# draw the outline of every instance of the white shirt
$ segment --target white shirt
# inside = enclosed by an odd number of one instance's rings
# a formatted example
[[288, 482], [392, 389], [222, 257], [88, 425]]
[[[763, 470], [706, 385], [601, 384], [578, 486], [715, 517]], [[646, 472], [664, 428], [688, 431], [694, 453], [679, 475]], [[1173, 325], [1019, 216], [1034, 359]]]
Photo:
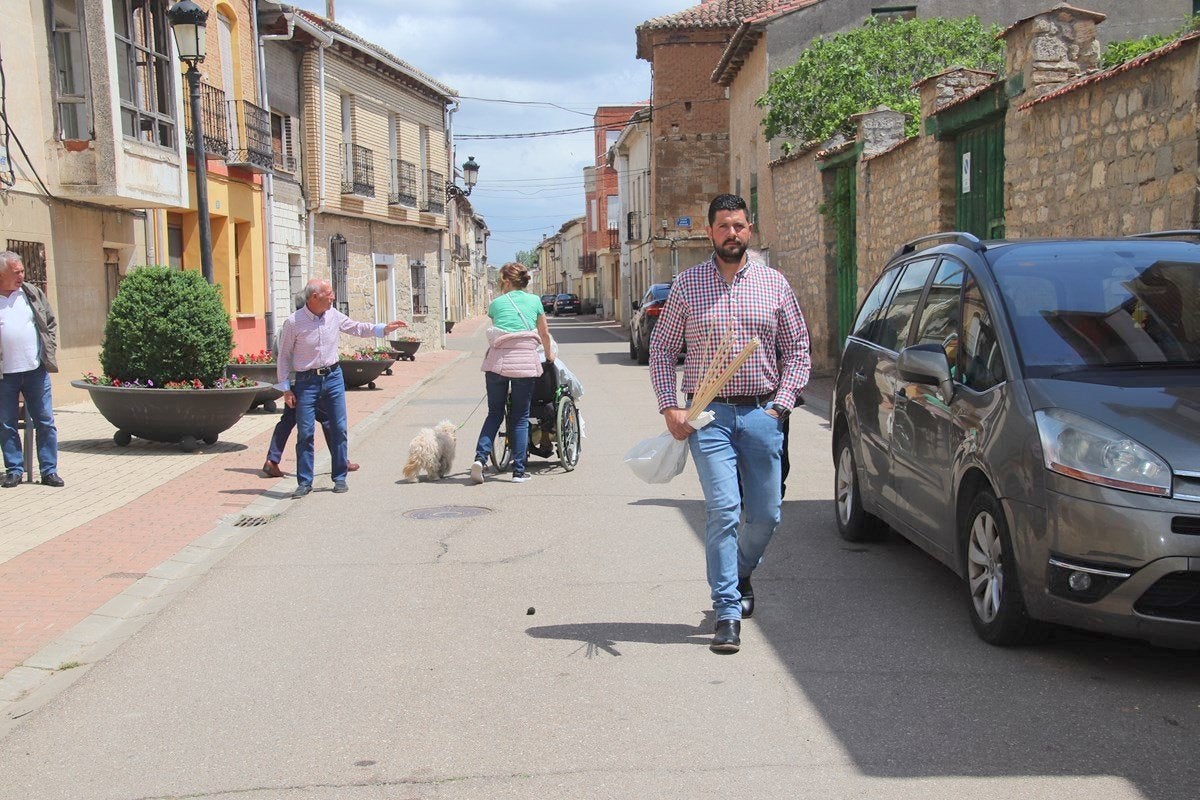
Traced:
[[39, 338], [32, 310], [23, 290], [19, 288], [6, 297], [0, 294], [0, 343], [5, 374], [30, 371], [40, 366], [39, 347]]

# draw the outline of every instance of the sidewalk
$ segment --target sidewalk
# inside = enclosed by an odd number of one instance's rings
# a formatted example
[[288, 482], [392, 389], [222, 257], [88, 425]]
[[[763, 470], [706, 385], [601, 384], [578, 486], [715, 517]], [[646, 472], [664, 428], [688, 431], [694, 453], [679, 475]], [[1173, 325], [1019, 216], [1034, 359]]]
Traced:
[[[5, 676], [222, 522], [240, 516], [250, 505], [287, 498], [294, 487], [294, 448], [289, 446], [281, 466], [289, 475], [280, 481], [264, 478], [260, 470], [277, 414], [248, 413], [214, 445], [189, 454], [172, 445], [136, 440], [124, 449], [112, 444], [113, 427], [88, 402], [55, 409], [60, 451], [59, 470], [68, 485], [60, 489], [25, 483], [0, 495], [0, 703], [16, 699], [22, 682], [4, 681]], [[464, 355], [457, 349], [440, 351], [420, 351], [415, 361], [395, 363], [392, 375], [379, 379], [375, 391], [353, 390], [346, 392], [352, 454], [358, 429], [376, 413], [389, 408], [423, 382]], [[484, 317], [458, 323], [447, 339], [448, 349], [466, 341], [487, 321]], [[318, 488], [329, 465], [321, 436], [317, 437]], [[40, 663], [38, 669], [57, 669], [59, 664]]]

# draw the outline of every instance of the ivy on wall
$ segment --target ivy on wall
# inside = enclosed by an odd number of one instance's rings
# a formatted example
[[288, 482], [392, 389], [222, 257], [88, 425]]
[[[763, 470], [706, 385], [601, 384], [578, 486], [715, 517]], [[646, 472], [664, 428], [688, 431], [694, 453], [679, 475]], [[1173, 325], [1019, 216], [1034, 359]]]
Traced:
[[763, 123], [768, 140], [783, 137], [805, 143], [824, 141], [838, 132], [853, 136], [854, 128], [849, 116], [883, 105], [910, 115], [906, 134], [915, 135], [918, 125], [919, 99], [913, 84], [955, 66], [1001, 72], [1004, 66], [1004, 43], [996, 38], [999, 26], [983, 26], [975, 16], [962, 19], [932, 18], [882, 22], [870, 17], [861, 27], [810, 43], [795, 64], [772, 73], [766, 93], [756, 103], [767, 110]]

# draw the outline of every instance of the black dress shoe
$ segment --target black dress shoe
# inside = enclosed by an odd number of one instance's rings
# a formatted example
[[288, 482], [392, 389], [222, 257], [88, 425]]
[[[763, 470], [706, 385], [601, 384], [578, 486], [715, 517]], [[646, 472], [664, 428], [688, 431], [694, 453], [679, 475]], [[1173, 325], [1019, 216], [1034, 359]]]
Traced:
[[754, 595], [750, 580], [750, 576], [739, 578], [738, 586], [738, 590], [741, 595], [741, 602], [742, 618], [747, 619], [752, 617], [755, 605]]
[[53, 487], [61, 487], [65, 486], [65, 482], [55, 473], [42, 474], [41, 481], [42, 485]]
[[309, 484], [303, 484], [298, 486], [291, 496], [291, 499], [300, 499], [306, 496], [312, 492], [312, 486]]
[[715, 652], [732, 653], [738, 652], [740, 648], [740, 620], [721, 620], [716, 623], [715, 634], [710, 644], [710, 649]]
[[13, 488], [19, 485], [22, 481], [22, 473], [9, 472], [5, 474], [2, 484], [0, 482], [0, 487], [5, 488]]

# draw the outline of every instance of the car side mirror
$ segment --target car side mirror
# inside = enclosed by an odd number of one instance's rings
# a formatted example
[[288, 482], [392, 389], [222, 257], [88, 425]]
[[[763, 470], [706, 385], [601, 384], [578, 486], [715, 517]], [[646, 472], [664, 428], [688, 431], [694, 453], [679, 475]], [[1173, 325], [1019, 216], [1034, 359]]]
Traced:
[[944, 349], [938, 344], [929, 343], [915, 345], [902, 349], [898, 358], [897, 369], [901, 378], [907, 382], [938, 387], [942, 400], [948, 404], [953, 397], [954, 391], [950, 375], [950, 366]]
[[636, 300], [632, 300], [631, 303], [632, 310], [636, 311], [640, 309], [640, 302]]

